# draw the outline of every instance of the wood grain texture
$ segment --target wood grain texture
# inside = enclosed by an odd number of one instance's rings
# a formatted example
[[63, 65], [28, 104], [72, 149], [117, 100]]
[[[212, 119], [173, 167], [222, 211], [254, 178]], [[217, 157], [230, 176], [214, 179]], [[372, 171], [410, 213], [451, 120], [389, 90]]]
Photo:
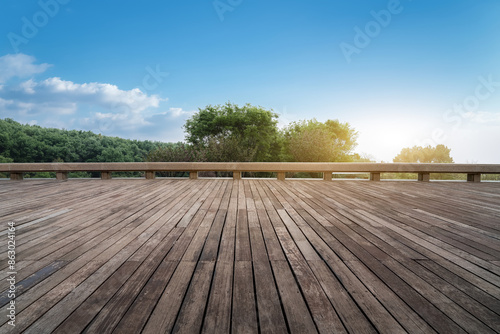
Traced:
[[[0, 223], [6, 228], [0, 231], [0, 247], [7, 248], [7, 222], [16, 223], [17, 264], [16, 327], [9, 326], [7, 317], [0, 318], [0, 333], [157, 333], [170, 332], [193, 333], [466, 333], [500, 333], [500, 183], [487, 183], [318, 181], [294, 180], [283, 182], [262, 179], [132, 180], [70, 180], [62, 183], [55, 180], [6, 181], [0, 183]], [[0, 254], [0, 304], [4, 309], [8, 302], [7, 253]]]

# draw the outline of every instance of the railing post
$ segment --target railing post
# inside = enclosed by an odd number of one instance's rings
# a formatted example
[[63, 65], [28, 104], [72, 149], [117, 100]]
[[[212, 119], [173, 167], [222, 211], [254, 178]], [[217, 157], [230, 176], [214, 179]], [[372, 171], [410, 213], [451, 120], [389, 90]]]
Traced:
[[64, 181], [68, 179], [68, 172], [56, 172], [56, 179], [62, 181]]
[[418, 173], [418, 181], [427, 182], [431, 181], [430, 180], [430, 173], [426, 173], [425, 172], [421, 173]]
[[148, 179], [155, 179], [155, 172], [153, 171], [146, 171], [145, 174], [145, 178]]
[[23, 180], [23, 173], [10, 173], [10, 180]]
[[107, 171], [102, 171], [101, 174], [101, 179], [103, 180], [107, 180], [112, 179], [112, 173]]
[[240, 180], [242, 178], [241, 173], [240, 171], [233, 171], [233, 180]]
[[285, 179], [285, 172], [277, 172], [277, 179], [281, 181], [284, 181]]
[[481, 174], [479, 173], [468, 173], [467, 176], [467, 182], [480, 182], [481, 180]]
[[370, 175], [370, 180], [373, 181], [380, 181], [380, 173], [378, 172], [371, 172]]
[[323, 180], [326, 181], [332, 181], [332, 172], [324, 172], [323, 175]]
[[198, 177], [198, 172], [196, 171], [190, 171], [189, 174], [189, 178], [192, 179], [197, 179]]

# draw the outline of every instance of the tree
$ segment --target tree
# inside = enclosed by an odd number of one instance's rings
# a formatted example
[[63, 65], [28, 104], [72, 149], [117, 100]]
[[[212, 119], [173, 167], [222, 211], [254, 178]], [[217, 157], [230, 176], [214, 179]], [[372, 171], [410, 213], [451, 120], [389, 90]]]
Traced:
[[399, 154], [393, 159], [393, 162], [425, 163], [453, 163], [453, 160], [450, 154], [451, 149], [444, 145], [440, 144], [435, 147], [428, 146], [424, 147], [419, 146], [415, 146], [411, 148], [403, 148]]
[[278, 115], [269, 110], [247, 104], [242, 107], [229, 102], [224, 105], [208, 106], [202, 109], [187, 120], [184, 126], [187, 142], [195, 146], [199, 149], [208, 149], [214, 154], [213, 149], [219, 147], [224, 150], [223, 156], [213, 155], [209, 157], [211, 161], [278, 161], [279, 153], [277, 119]]
[[206, 157], [204, 152], [197, 151], [193, 146], [182, 142], [176, 143], [168, 143], [153, 150], [148, 153], [146, 157], [146, 161], [151, 162], [202, 162], [207, 161]]
[[295, 122], [291, 123], [283, 130], [284, 144], [284, 160], [302, 162], [329, 162], [352, 161], [350, 154], [355, 147], [358, 133], [347, 123], [342, 123], [337, 120], [328, 120], [323, 123], [313, 119], [312, 120]]
[[354, 153], [349, 156], [351, 162], [372, 162], [370, 163], [376, 162], [374, 157], [369, 154], [363, 153], [361, 155], [357, 153]]

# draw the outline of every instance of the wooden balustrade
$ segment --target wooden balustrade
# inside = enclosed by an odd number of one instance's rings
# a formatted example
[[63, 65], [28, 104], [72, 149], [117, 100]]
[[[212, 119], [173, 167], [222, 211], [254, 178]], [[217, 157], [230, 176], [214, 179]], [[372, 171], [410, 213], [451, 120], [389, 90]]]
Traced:
[[480, 182], [482, 174], [500, 174], [500, 164], [441, 164], [419, 163], [270, 163], [244, 162], [232, 163], [202, 162], [129, 162], [127, 163], [8, 163], [0, 164], [0, 172], [9, 172], [11, 180], [23, 180], [23, 173], [34, 172], [55, 172], [57, 180], [67, 180], [69, 172], [101, 172], [101, 179], [111, 179], [112, 172], [144, 172], [147, 179], [155, 179], [155, 172], [189, 172], [190, 179], [198, 179], [198, 172], [208, 171], [233, 172], [233, 179], [241, 179], [243, 172], [276, 172], [278, 180], [285, 180], [285, 172], [308, 172], [323, 173], [323, 180], [332, 180], [332, 173], [370, 173], [370, 180], [379, 182], [381, 173], [417, 173], [419, 181], [430, 181], [430, 173], [460, 173], [467, 174], [467, 182]]

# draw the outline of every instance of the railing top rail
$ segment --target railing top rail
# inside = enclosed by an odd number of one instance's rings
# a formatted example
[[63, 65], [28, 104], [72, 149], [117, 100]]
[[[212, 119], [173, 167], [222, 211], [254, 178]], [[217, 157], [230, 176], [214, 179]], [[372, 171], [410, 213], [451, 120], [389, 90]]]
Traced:
[[229, 171], [252, 172], [358, 172], [385, 173], [467, 173], [500, 174], [500, 164], [450, 164], [428, 163], [322, 163], [258, 162], [236, 162], [232, 163], [216, 162], [126, 162], [122, 163], [0, 163], [0, 172], [18, 173], [31, 172], [61, 172], [82, 171], [91, 172], [148, 171], [189, 171], [193, 172], [204, 171]]

